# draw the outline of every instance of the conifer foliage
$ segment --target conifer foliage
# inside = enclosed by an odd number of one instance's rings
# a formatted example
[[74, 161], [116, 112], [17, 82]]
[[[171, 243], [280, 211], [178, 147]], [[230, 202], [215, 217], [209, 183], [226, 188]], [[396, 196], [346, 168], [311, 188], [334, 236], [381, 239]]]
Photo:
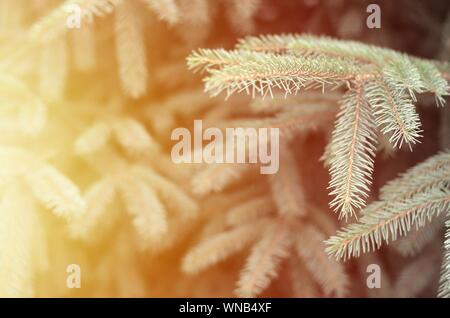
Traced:
[[[449, 167], [450, 108], [444, 106], [449, 90], [450, 64], [399, 53], [410, 52], [413, 40], [420, 35], [420, 48], [413, 42], [417, 55], [448, 59], [450, 22], [442, 23], [444, 5], [423, 5], [434, 12], [429, 18], [415, 1], [400, 0], [406, 12], [400, 16], [392, 1], [383, 0], [383, 30], [370, 30], [362, 27], [367, 1], [213, 0], [0, 0], [0, 297], [218, 297], [292, 296], [297, 297], [400, 296], [437, 295], [450, 298]], [[271, 175], [260, 175], [261, 163], [174, 164], [170, 155], [172, 129], [183, 127], [189, 130], [194, 120], [201, 119], [205, 128], [279, 128], [279, 171]], [[383, 288], [366, 289], [367, 264], [379, 264], [383, 271]], [[422, 14], [410, 24], [407, 38], [392, 20], [407, 20], [410, 5]], [[81, 266], [81, 288], [70, 288], [65, 284], [72, 264]], [[412, 168], [407, 161], [415, 159], [419, 142], [424, 160]], [[241, 37], [234, 49], [204, 49], [200, 47], [227, 47]], [[250, 36], [270, 32], [294, 32], [299, 34]], [[355, 39], [347, 40], [311, 35], [307, 32]], [[378, 152], [390, 157], [378, 166]], [[440, 127], [429, 128], [440, 112]], [[191, 71], [206, 74], [204, 84]], [[254, 150], [262, 144], [249, 142], [245, 146]], [[387, 49], [362, 43], [377, 43], [397, 50]], [[396, 178], [390, 169], [400, 170], [405, 172]], [[419, 107], [435, 103], [440, 109]], [[439, 262], [443, 241], [444, 251], [441, 268]], [[435, 54], [440, 40], [443, 53]], [[443, 27], [443, 39], [435, 39]], [[427, 37], [421, 32], [432, 27]], [[437, 149], [438, 129], [441, 152]]]
[[[341, 41], [330, 38], [305, 35], [286, 34], [243, 38], [232, 51], [200, 49], [186, 59], [190, 70], [207, 72], [208, 76], [204, 78], [205, 90], [214, 96], [226, 91], [227, 96], [243, 92], [253, 96], [274, 97], [274, 93], [280, 91], [285, 94], [302, 94], [304, 89], [319, 88], [323, 90], [337, 88], [343, 91], [339, 110], [329, 144], [326, 148], [324, 159], [331, 176], [329, 185], [330, 193], [333, 197], [329, 205], [339, 214], [339, 219], [356, 216], [358, 211], [363, 215], [357, 222], [341, 230], [327, 241], [327, 253], [341, 259], [345, 259], [378, 249], [383, 241], [393, 241], [414, 229], [418, 231], [432, 220], [448, 214], [450, 209], [450, 159], [448, 150], [432, 157], [390, 182], [381, 189], [380, 200], [366, 206], [366, 200], [369, 195], [378, 140], [383, 134], [394, 148], [406, 146], [411, 149], [419, 141], [422, 134], [421, 124], [415, 105], [416, 95], [427, 92], [434, 94], [437, 106], [443, 106], [445, 96], [449, 95], [448, 76], [449, 64], [417, 58], [386, 49], [350, 41]], [[444, 247], [447, 251], [444, 256], [439, 296], [449, 296], [448, 238]]]
[[300, 90], [318, 87], [322, 89], [341, 87], [348, 92], [341, 98], [341, 109], [337, 117], [329, 148], [332, 157], [329, 160], [331, 180], [329, 185], [333, 198], [329, 205], [344, 219], [355, 215], [357, 210], [364, 207], [366, 198], [369, 194], [377, 140], [376, 135], [377, 129], [388, 136], [390, 142], [397, 148], [405, 144], [411, 147], [416, 143], [421, 135], [421, 124], [413, 103], [418, 93], [430, 92], [434, 94], [438, 105], [444, 104], [444, 98], [448, 93], [448, 84], [446, 78], [447, 64], [410, 57], [390, 50], [348, 41], [340, 41], [329, 38], [299, 35], [270, 36], [250, 37], [242, 39], [233, 51], [215, 50], [200, 50], [193, 53], [188, 59], [188, 66], [194, 70], [205, 70], [209, 75], [204, 79], [205, 91], [214, 96], [224, 91], [229, 95], [240, 92], [245, 92], [254, 95], [272, 96], [275, 89], [280, 90], [286, 94], [298, 94]]

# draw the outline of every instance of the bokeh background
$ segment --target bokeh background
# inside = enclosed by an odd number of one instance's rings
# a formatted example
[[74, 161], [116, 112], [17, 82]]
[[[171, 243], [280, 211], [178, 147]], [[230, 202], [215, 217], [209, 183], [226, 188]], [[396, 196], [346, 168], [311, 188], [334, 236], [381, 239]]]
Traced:
[[[91, 13], [83, 16], [80, 28], [70, 29], [65, 22], [72, 12], [64, 1], [44, 0], [0, 0], [0, 297], [212, 297], [233, 296], [254, 240], [258, 235], [255, 219], [262, 202], [269, 214], [276, 210], [279, 198], [271, 178], [258, 174], [253, 167], [176, 165], [170, 160], [170, 132], [177, 127], [192, 127], [194, 119], [203, 119], [208, 125], [223, 127], [227, 121], [261, 117], [253, 111], [257, 102], [246, 96], [236, 96], [226, 100], [223, 95], [212, 98], [203, 92], [201, 75], [187, 70], [186, 57], [197, 48], [232, 48], [240, 38], [249, 35], [288, 33], [307, 33], [354, 40], [390, 48], [416, 56], [444, 60], [449, 58], [449, 1], [257, 0], [83, 0], [71, 2]], [[403, 255], [402, 248], [394, 245], [344, 264], [333, 263], [323, 253], [321, 239], [333, 234], [340, 225], [328, 205], [327, 187], [329, 176], [320, 159], [329, 136], [334, 118], [329, 116], [318, 130], [297, 135], [289, 141], [290, 156], [283, 172], [287, 183], [303, 179], [302, 193], [292, 192], [308, 201], [308, 220], [317, 239], [310, 242], [310, 253], [319, 255], [320, 266], [291, 254], [281, 263], [264, 288], [255, 288], [254, 295], [276, 297], [369, 296], [402, 297], [436, 296], [443, 231], [437, 227], [425, 247], [415, 255]], [[400, 172], [439, 151], [439, 123], [444, 114], [434, 107], [427, 107], [435, 101], [424, 96], [418, 104], [425, 136], [413, 151], [382, 149], [377, 157], [371, 200], [377, 197], [377, 189]], [[380, 290], [367, 289], [365, 268], [370, 263], [380, 264], [384, 284]], [[336, 104], [336, 91], [324, 95], [310, 93], [298, 97], [297, 103]], [[381, 7], [381, 29], [370, 29], [366, 26], [367, 6], [375, 2]], [[69, 264], [78, 264], [81, 271], [81, 288], [68, 288]], [[220, 235], [247, 221], [247, 226], [227, 241], [220, 240]], [[211, 242], [206, 249], [196, 249], [198, 243]], [[249, 205], [249, 201], [260, 199], [259, 205]], [[278, 192], [291, 191], [281, 184]]]

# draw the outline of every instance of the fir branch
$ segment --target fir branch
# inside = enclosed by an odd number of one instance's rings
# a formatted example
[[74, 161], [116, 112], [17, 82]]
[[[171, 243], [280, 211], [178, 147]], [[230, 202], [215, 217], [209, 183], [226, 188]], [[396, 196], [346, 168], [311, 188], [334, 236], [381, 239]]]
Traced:
[[136, 7], [131, 2], [122, 2], [117, 8], [115, 20], [116, 52], [119, 68], [119, 73], [122, 86], [125, 92], [132, 98], [136, 98], [140, 97], [146, 93], [148, 76], [147, 69], [147, 62], [144, 41], [144, 34], [142, 28], [142, 23]]
[[87, 240], [91, 237], [94, 228], [101, 223], [104, 227], [104, 220], [111, 217], [107, 213], [109, 207], [113, 201], [117, 190], [113, 178], [106, 177], [96, 182], [88, 188], [83, 197], [86, 203], [86, 211], [82, 218], [78, 218], [69, 224], [69, 232], [72, 237]]
[[[400, 147], [405, 143], [411, 146], [419, 141], [421, 135], [420, 120], [413, 104], [416, 93], [431, 92], [435, 94], [437, 103], [442, 105], [444, 96], [448, 94], [448, 84], [444, 74], [445, 66], [436, 62], [412, 57], [387, 49], [372, 46], [352, 41], [342, 41], [324, 37], [288, 34], [288, 35], [267, 35], [259, 37], [251, 37], [241, 40], [234, 51], [216, 50], [202, 50], [192, 54], [188, 59], [188, 66], [194, 70], [205, 70], [210, 74], [205, 79], [205, 91], [214, 96], [226, 90], [227, 96], [244, 91], [253, 97], [257, 95], [273, 97], [275, 88], [286, 94], [297, 94], [301, 88], [312, 88], [332, 86], [343, 86], [349, 90], [343, 98], [341, 109], [332, 138], [324, 157], [330, 167], [331, 180], [329, 188], [335, 197], [330, 204], [343, 217], [354, 215], [356, 210], [362, 208], [369, 193], [377, 137], [376, 125], [394, 146]], [[273, 120], [275, 125], [278, 118], [281, 122], [292, 121], [292, 113], [289, 119], [284, 117], [282, 112]], [[295, 123], [293, 127], [301, 127]]]
[[199, 49], [187, 57], [186, 61], [189, 69], [195, 72], [206, 72], [204, 71], [210, 72], [215, 69], [226, 66], [238, 65], [243, 65], [252, 61], [257, 62], [260, 55], [257, 55], [243, 51], [228, 51], [224, 49], [217, 49], [213, 50], [209, 49]]
[[330, 170], [331, 178], [329, 186], [332, 190], [329, 194], [335, 196], [329, 205], [336, 211], [340, 212], [339, 218], [346, 218], [355, 214], [355, 210], [364, 206], [369, 190], [370, 180], [374, 162], [373, 158], [375, 154], [375, 145], [376, 141], [375, 137], [373, 120], [367, 102], [364, 97], [363, 86], [358, 86], [352, 91], [350, 91], [344, 96], [340, 112], [333, 133], [331, 141], [330, 150], [334, 157], [330, 162]]
[[442, 106], [446, 103], [444, 97], [449, 95], [449, 87], [447, 82], [450, 78], [446, 78], [445, 74], [441, 73], [435, 63], [430, 63], [429, 61], [420, 59], [413, 59], [413, 63], [419, 74], [421, 79], [422, 89], [424, 91], [428, 91], [434, 94], [436, 99], [436, 104]]
[[327, 37], [319, 37], [311, 35], [282, 34], [280, 35], [265, 35], [257, 37], [251, 36], [240, 40], [236, 48], [240, 50], [258, 52], [291, 54], [298, 57], [313, 56], [319, 56], [337, 59], [349, 60], [362, 65], [372, 65], [382, 70], [387, 65], [386, 72], [388, 76], [394, 76], [393, 81], [395, 81], [395, 77], [400, 80], [398, 84], [405, 85], [404, 79], [409, 81], [409, 86], [417, 88], [420, 91], [424, 90], [432, 92], [436, 94], [437, 100], [440, 104], [443, 102], [442, 96], [448, 95], [448, 86], [447, 82], [450, 78], [449, 68], [447, 64], [413, 57], [409, 57], [395, 51], [389, 49], [377, 47], [353, 41], [338, 40]]
[[392, 202], [386, 206], [383, 201], [373, 203], [365, 208], [364, 214], [358, 222], [359, 223], [352, 224], [340, 231], [334, 236], [327, 240], [327, 253], [336, 257], [345, 259], [358, 256], [362, 253], [366, 253], [379, 248], [384, 240], [387, 242], [396, 240], [399, 235], [403, 236], [410, 231], [413, 226], [417, 228], [425, 226], [426, 221], [446, 211], [450, 208], [450, 190], [439, 188], [430, 188], [426, 193], [419, 193], [413, 196], [408, 201]]
[[271, 54], [255, 53], [255, 60], [245, 62], [240, 65], [234, 65], [226, 66], [219, 70], [211, 70], [209, 77], [205, 78], [205, 91], [211, 93], [212, 96], [216, 96], [223, 91], [227, 91], [227, 96], [244, 91], [254, 97], [258, 94], [262, 96], [269, 94], [273, 98], [273, 90], [275, 87], [288, 94], [297, 94], [301, 88], [336, 86], [347, 84], [358, 73], [355, 67], [350, 63], [344, 61], [329, 59], [318, 57], [299, 59], [294, 59], [288, 56], [280, 56]]
[[285, 224], [271, 224], [266, 230], [261, 239], [253, 248], [239, 279], [236, 293], [242, 297], [253, 297], [267, 287], [273, 278], [277, 277], [277, 268], [280, 262], [289, 255], [288, 250], [290, 244], [290, 240]]
[[133, 224], [140, 237], [144, 240], [145, 244], [160, 242], [163, 236], [167, 233], [168, 229], [166, 214], [165, 210], [159, 199], [154, 192], [152, 188], [143, 181], [128, 175], [121, 174], [117, 176], [118, 187], [124, 201], [127, 210], [133, 217]]
[[366, 97], [371, 106], [374, 108], [374, 115], [376, 123], [383, 134], [390, 135], [389, 142], [396, 147], [401, 147], [403, 143], [407, 143], [411, 148], [411, 144], [415, 144], [421, 136], [420, 121], [411, 98], [401, 90], [396, 90], [386, 81], [380, 78], [377, 78], [372, 81], [368, 81], [365, 87]]
[[266, 35], [258, 37], [248, 37], [240, 41], [237, 47], [243, 50], [249, 50], [259, 52], [267, 52], [286, 53], [301, 56], [318, 56], [342, 59], [351, 59], [360, 64], [378, 64], [380, 65], [388, 59], [398, 57], [400, 54], [394, 51], [360, 43], [355, 41], [349, 41], [339, 40], [324, 36], [320, 37], [309, 35], [285, 34], [279, 35]]
[[407, 90], [414, 101], [416, 102], [415, 93], [419, 93], [424, 92], [422, 80], [418, 70], [412, 62], [407, 56], [402, 55], [394, 60], [391, 60], [383, 69], [383, 77], [390, 86], [400, 91]]
[[387, 242], [396, 240], [399, 235], [404, 236], [415, 227], [416, 231], [425, 226], [426, 221], [445, 213], [450, 208], [450, 195], [449, 182], [450, 178], [448, 167], [450, 158], [448, 152], [433, 156], [422, 163], [410, 169], [399, 177], [391, 181], [380, 190], [380, 201], [376, 201], [361, 211], [363, 215], [358, 223], [352, 224], [337, 233], [327, 241], [327, 253], [344, 259], [377, 249], [381, 246], [383, 241]]
[[133, 154], [141, 154], [147, 151], [155, 150], [159, 147], [142, 124], [136, 120], [130, 117], [123, 117], [119, 119], [114, 121], [112, 125], [112, 130], [118, 142], [124, 149]]
[[232, 230], [221, 233], [213, 237], [208, 239], [201, 243], [193, 249], [184, 257], [182, 267], [184, 272], [189, 273], [196, 273], [226, 258], [230, 255], [238, 252], [244, 248], [258, 237], [261, 231], [261, 226], [265, 225], [256, 226], [253, 224], [247, 224], [237, 227]]
[[85, 210], [85, 202], [82, 197], [77, 186], [69, 179], [53, 167], [49, 165], [45, 165], [36, 170], [28, 173], [24, 176], [28, 184], [36, 198], [57, 215], [70, 220], [80, 217]]
[[447, 187], [450, 181], [450, 172], [448, 168], [450, 164], [450, 151], [446, 151], [433, 156], [421, 163], [409, 169], [393, 180], [390, 181], [380, 189], [380, 199], [384, 201], [396, 200], [396, 201], [409, 199], [413, 195], [420, 192], [426, 192], [427, 188], [438, 187]]

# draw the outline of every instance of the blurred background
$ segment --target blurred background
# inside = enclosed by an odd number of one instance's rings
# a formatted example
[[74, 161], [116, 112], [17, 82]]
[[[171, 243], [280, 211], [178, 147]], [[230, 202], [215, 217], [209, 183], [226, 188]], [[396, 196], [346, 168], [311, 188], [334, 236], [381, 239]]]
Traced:
[[[177, 165], [170, 160], [171, 132], [176, 127], [191, 128], [195, 119], [202, 119], [207, 125], [223, 127], [228, 121], [259, 118], [263, 114], [253, 112], [259, 101], [244, 95], [225, 99], [224, 94], [213, 98], [203, 92], [202, 75], [188, 70], [185, 57], [200, 48], [233, 48], [240, 38], [251, 35], [293, 33], [323, 35], [385, 47], [424, 58], [449, 60], [450, 2], [433, 0], [366, 1], [328, 0], [85, 0], [72, 1], [38, 0], [0, 0], [0, 297], [231, 297], [237, 295], [235, 290], [254, 242], [265, 237], [253, 220], [262, 206], [270, 216], [277, 208], [277, 192], [284, 193], [283, 183], [277, 191], [270, 178], [258, 174], [253, 167]], [[290, 157], [283, 173], [288, 183], [304, 179], [303, 187], [293, 195], [306, 198], [311, 206], [306, 218], [311, 225], [312, 237], [309, 254], [318, 254], [320, 272], [307, 254], [299, 258], [290, 253], [266, 283], [254, 289], [254, 296], [285, 297], [359, 296], [364, 297], [415, 297], [436, 295], [443, 230], [437, 225], [418, 252], [393, 244], [375, 253], [338, 265], [328, 262], [321, 242], [342, 226], [328, 206], [328, 172], [320, 161], [334, 120], [333, 112], [318, 130], [298, 135], [290, 139]], [[435, 99], [425, 96], [417, 102], [425, 136], [413, 151], [382, 149], [377, 157], [371, 201], [375, 198], [379, 187], [405, 169], [437, 152], [439, 136], [450, 136], [448, 132], [438, 130], [440, 121], [449, 117], [448, 111], [429, 106]], [[337, 91], [322, 95], [314, 92], [299, 96], [293, 103], [337, 105]], [[366, 287], [366, 267], [374, 262], [382, 268], [383, 288], [373, 290]], [[376, 3], [381, 14], [381, 28], [367, 28], [367, 6]], [[247, 227], [233, 232], [236, 226], [247, 223]], [[209, 242], [205, 249], [197, 248], [201, 242]]]

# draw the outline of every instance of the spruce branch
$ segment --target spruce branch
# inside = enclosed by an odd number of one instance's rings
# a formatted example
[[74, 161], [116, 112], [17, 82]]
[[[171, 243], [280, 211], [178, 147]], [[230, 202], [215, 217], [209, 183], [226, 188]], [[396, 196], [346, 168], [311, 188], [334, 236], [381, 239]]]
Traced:
[[85, 202], [81, 196], [78, 188], [70, 179], [63, 175], [56, 169], [48, 164], [36, 170], [28, 173], [25, 176], [27, 182], [37, 200], [43, 203], [45, 206], [54, 211], [55, 214], [70, 220], [77, 218], [85, 212]]
[[376, 123], [382, 133], [389, 136], [389, 142], [395, 147], [400, 147], [405, 143], [409, 145], [417, 143], [421, 136], [420, 119], [417, 113], [412, 100], [409, 95], [402, 91], [396, 90], [386, 81], [380, 78], [376, 78], [365, 85], [366, 97], [373, 110]]
[[78, 187], [74, 182], [53, 166], [37, 158], [35, 154], [27, 151], [21, 148], [1, 146], [0, 149], [0, 174], [3, 180], [3, 185], [11, 183], [20, 182], [24, 183], [37, 201], [41, 202], [44, 206], [53, 211], [55, 215], [62, 217], [69, 221], [72, 221], [83, 215], [85, 211], [85, 202], [81, 195]]
[[258, 61], [258, 55], [257, 55], [243, 51], [229, 51], [222, 49], [217, 49], [213, 50], [209, 49], [200, 49], [195, 51], [189, 56], [187, 58], [187, 64], [189, 69], [195, 72], [199, 71], [202, 72], [209, 72], [214, 69], [217, 69], [221, 67], [235, 65], [242, 65], [251, 61]]
[[407, 172], [403, 173], [398, 177], [384, 185], [380, 190], [380, 199], [386, 201], [392, 200], [407, 199], [419, 192], [425, 192], [428, 188], [440, 186], [443, 187], [448, 186], [450, 178], [449, 163], [450, 165], [450, 151], [440, 153], [409, 169]]
[[268, 54], [256, 53], [253, 60], [243, 62], [238, 65], [234, 65], [226, 66], [218, 70], [211, 70], [209, 77], [205, 78], [205, 91], [210, 92], [213, 97], [226, 90], [228, 96], [240, 92], [244, 91], [248, 94], [265, 96], [268, 94], [273, 98], [273, 89], [277, 88], [287, 94], [297, 94], [301, 88], [307, 88], [331, 86], [349, 85], [349, 81], [357, 74], [357, 69], [353, 64], [343, 61], [318, 57], [299, 59], [294, 59], [288, 56], [283, 56]]
[[436, 98], [436, 104], [442, 106], [445, 104], [444, 96], [447, 96], [449, 93], [448, 83], [447, 83], [450, 79], [445, 72], [441, 72], [436, 64], [437, 63], [431, 63], [428, 61], [420, 59], [414, 59], [414, 64], [421, 78], [422, 86], [422, 91], [428, 91], [434, 94]]
[[401, 91], [406, 90], [414, 101], [416, 102], [415, 93], [420, 93], [424, 91], [423, 88], [424, 85], [422, 81], [421, 76], [419, 72], [412, 61], [407, 56], [401, 55], [397, 59], [389, 61], [389, 62], [383, 69], [383, 77], [391, 87], [393, 87], [397, 90]]
[[420, 120], [415, 108], [416, 94], [430, 92], [434, 94], [438, 105], [442, 105], [449, 92], [448, 80], [449, 68], [447, 64], [413, 57], [392, 50], [350, 41], [343, 41], [330, 38], [305, 35], [289, 34], [285, 35], [266, 35], [258, 37], [248, 37], [240, 41], [234, 50], [199, 50], [187, 58], [189, 69], [206, 71], [209, 75], [204, 79], [206, 91], [215, 96], [225, 91], [228, 96], [236, 93], [245, 92], [253, 97], [257, 95], [274, 97], [276, 91], [280, 91], [286, 95], [299, 93], [302, 89], [343, 87], [348, 90], [342, 99], [341, 111], [336, 122], [336, 127], [326, 153], [326, 160], [330, 168], [331, 179], [329, 187], [334, 198], [330, 204], [344, 218], [355, 214], [356, 210], [364, 207], [370, 187], [378, 128], [394, 147], [400, 147], [406, 143], [410, 148], [419, 141], [422, 132]]
[[369, 252], [380, 248], [383, 241], [387, 242], [396, 240], [399, 236], [405, 236], [413, 227], [418, 228], [425, 226], [427, 221], [441, 213], [445, 213], [450, 207], [450, 190], [437, 187], [431, 189], [425, 193], [418, 193], [406, 201], [400, 202], [395, 202], [385, 205], [379, 202], [374, 203], [365, 208], [364, 214], [357, 223], [352, 224], [340, 231], [334, 236], [327, 240], [327, 253], [336, 257], [346, 259], [352, 257], [356, 257], [363, 253]]
[[368, 103], [365, 99], [363, 88], [360, 84], [353, 90], [348, 92], [343, 99], [340, 112], [332, 136], [330, 144], [330, 150], [334, 156], [330, 163], [330, 170], [331, 178], [329, 186], [332, 190], [329, 194], [335, 196], [329, 205], [336, 211], [340, 212], [339, 218], [346, 218], [355, 215], [355, 210], [363, 207], [369, 191], [370, 180], [373, 169], [375, 151], [376, 137], [374, 130], [374, 124]]
[[[447, 212], [450, 207], [450, 191], [449, 187], [450, 177], [448, 169], [450, 161], [449, 153], [447, 152], [432, 157], [408, 171], [400, 177], [392, 181], [382, 188], [380, 200], [369, 205], [362, 211], [363, 215], [357, 223], [352, 224], [340, 231], [327, 241], [327, 253], [344, 259], [377, 249], [381, 246], [383, 241], [389, 242], [397, 239], [399, 235], [404, 236], [414, 227], [418, 229], [425, 226], [426, 222], [439, 215]], [[433, 173], [431, 169], [442, 166]]]
[[108, 209], [113, 201], [117, 190], [114, 184], [113, 178], [105, 177], [96, 182], [87, 189], [83, 196], [86, 203], [86, 213], [84, 213], [83, 217], [75, 219], [74, 221], [69, 224], [69, 229], [70, 235], [74, 238], [79, 238], [87, 240], [91, 237], [94, 228], [102, 219], [105, 220]]
[[448, 95], [448, 88], [447, 83], [450, 73], [448, 63], [437, 62], [414, 57], [410, 57], [392, 50], [365, 44], [354, 41], [337, 40], [329, 37], [318, 37], [311, 35], [281, 34], [283, 35], [265, 35], [257, 37], [251, 36], [240, 40], [236, 48], [245, 51], [272, 53], [283, 53], [290, 54], [301, 57], [310, 56], [321, 56], [349, 60], [361, 65], [373, 65], [379, 68], [385, 68], [384, 72], [389, 76], [393, 77], [392, 82], [398, 80], [397, 84], [405, 86], [405, 81], [409, 83], [409, 87], [416, 88], [418, 92], [425, 91], [435, 92], [438, 103], [443, 104], [443, 95]]

